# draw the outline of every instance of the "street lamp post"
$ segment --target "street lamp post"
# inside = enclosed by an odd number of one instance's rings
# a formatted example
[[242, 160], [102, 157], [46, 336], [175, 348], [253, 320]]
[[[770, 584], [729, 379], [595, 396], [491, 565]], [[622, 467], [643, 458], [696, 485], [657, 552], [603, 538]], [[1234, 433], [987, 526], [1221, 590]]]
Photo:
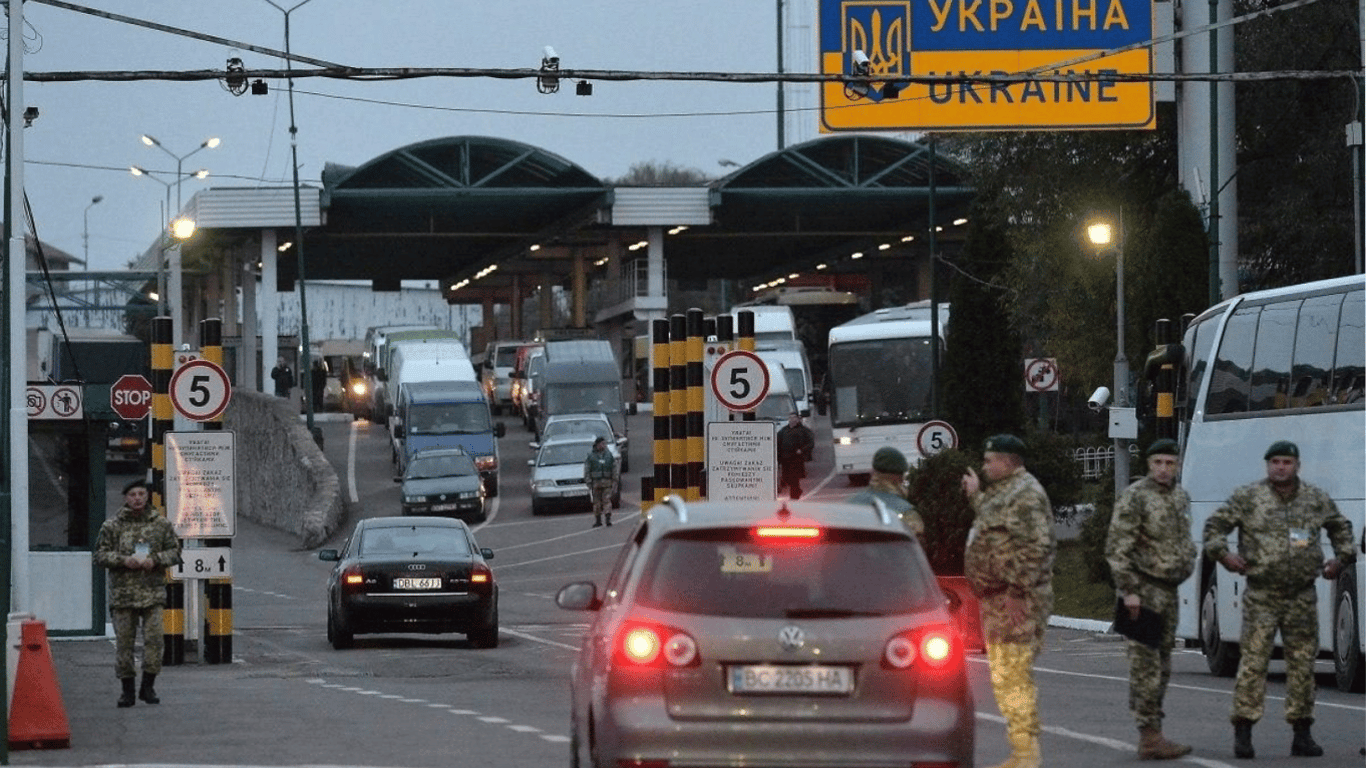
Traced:
[[1115, 401], [1111, 409], [1110, 435], [1114, 438], [1114, 476], [1116, 500], [1128, 484], [1129, 466], [1127, 430], [1133, 413], [1128, 396], [1129, 365], [1125, 351], [1125, 303], [1123, 256], [1123, 221], [1121, 212], [1118, 227], [1107, 221], [1096, 220], [1087, 225], [1087, 237], [1091, 244], [1097, 248], [1098, 253], [1110, 246], [1115, 255], [1116, 287], [1116, 329], [1117, 349], [1113, 365], [1113, 389]]
[[300, 302], [300, 340], [301, 348], [300, 377], [305, 405], [306, 427], [320, 446], [322, 441], [321, 431], [314, 428], [315, 405], [313, 398], [311, 355], [306, 294], [305, 259], [297, 152], [297, 128], [293, 99], [294, 85], [292, 77], [292, 55], [290, 45], [290, 14], [312, 0], [302, 0], [287, 9], [272, 0], [263, 0], [282, 13], [284, 18], [285, 60], [287, 73], [290, 116], [290, 129], [295, 217], [295, 233], [294, 244], [297, 260], [297, 280]]
[[88, 221], [88, 215], [90, 208], [104, 200], [102, 195], [96, 195], [92, 197], [91, 201], [85, 208], [83, 215], [83, 241], [84, 263], [84, 269], [88, 271], [89, 267], [89, 244]]

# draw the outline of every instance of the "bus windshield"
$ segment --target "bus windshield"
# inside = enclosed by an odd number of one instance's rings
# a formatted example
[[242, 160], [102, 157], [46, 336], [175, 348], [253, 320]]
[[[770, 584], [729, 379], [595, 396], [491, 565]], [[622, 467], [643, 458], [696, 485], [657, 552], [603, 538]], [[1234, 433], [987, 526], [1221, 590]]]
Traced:
[[832, 399], [831, 426], [848, 428], [876, 424], [897, 424], [921, 422], [931, 417], [930, 338], [917, 337], [844, 342], [830, 346], [829, 361]]

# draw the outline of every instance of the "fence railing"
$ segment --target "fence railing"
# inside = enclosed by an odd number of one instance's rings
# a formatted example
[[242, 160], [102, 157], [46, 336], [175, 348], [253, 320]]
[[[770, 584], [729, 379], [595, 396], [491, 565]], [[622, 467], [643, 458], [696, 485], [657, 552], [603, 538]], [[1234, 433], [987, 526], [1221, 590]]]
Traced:
[[[1112, 467], [1114, 459], [1114, 449], [1113, 445], [1098, 447], [1079, 447], [1072, 450], [1072, 459], [1082, 465], [1082, 477], [1089, 480], [1101, 477]], [[1128, 449], [1131, 459], [1139, 455], [1139, 450], [1137, 444], [1131, 442]]]

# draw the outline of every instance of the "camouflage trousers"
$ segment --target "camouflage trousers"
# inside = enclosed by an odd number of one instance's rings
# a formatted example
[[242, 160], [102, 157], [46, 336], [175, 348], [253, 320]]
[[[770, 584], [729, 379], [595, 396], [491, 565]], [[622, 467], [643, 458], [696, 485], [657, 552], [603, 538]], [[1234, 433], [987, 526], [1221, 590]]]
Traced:
[[1142, 606], [1153, 610], [1162, 616], [1164, 620], [1160, 647], [1155, 649], [1133, 640], [1126, 641], [1130, 671], [1129, 680], [1129, 707], [1138, 727], [1160, 729], [1164, 715], [1162, 705], [1171, 675], [1171, 655], [1175, 640], [1178, 599], [1176, 589], [1150, 584], [1143, 584], [1134, 592], [1139, 596]]
[[610, 500], [615, 483], [611, 480], [591, 480], [589, 485], [594, 515], [610, 514]]
[[1241, 656], [1235, 685], [1232, 718], [1259, 721], [1263, 715], [1267, 670], [1277, 631], [1281, 632], [1287, 684], [1285, 703], [1285, 717], [1288, 722], [1312, 718], [1315, 694], [1314, 665], [1318, 650], [1316, 591], [1312, 584], [1302, 590], [1289, 592], [1247, 588], [1243, 601], [1243, 621], [1240, 638]]
[[998, 707], [1006, 721], [1007, 734], [1013, 744], [1017, 739], [1038, 737], [1041, 729], [1038, 708], [1038, 697], [1032, 666], [1041, 648], [1041, 642], [1029, 643], [1000, 643], [986, 642], [986, 652], [989, 663], [991, 683]]
[[126, 679], [135, 677], [135, 643], [139, 622], [142, 626], [143, 644], [142, 671], [147, 674], [157, 674], [161, 672], [164, 642], [163, 635], [163, 606], [158, 605], [144, 608], [111, 608], [111, 615], [116, 641], [116, 653], [115, 670], [117, 678]]

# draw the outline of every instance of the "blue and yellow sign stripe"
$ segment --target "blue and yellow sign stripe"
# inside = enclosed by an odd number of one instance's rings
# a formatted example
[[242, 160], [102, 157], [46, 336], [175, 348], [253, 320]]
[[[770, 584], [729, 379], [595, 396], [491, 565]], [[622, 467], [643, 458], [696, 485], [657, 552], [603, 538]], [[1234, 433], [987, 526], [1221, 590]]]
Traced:
[[[822, 0], [820, 35], [822, 73], [853, 73], [853, 53], [859, 49], [867, 56], [870, 74], [881, 79], [865, 92], [855, 94], [841, 82], [822, 85], [821, 131], [826, 132], [853, 130], [981, 130], [1154, 128], [1153, 92], [1151, 82], [1105, 79], [1106, 74], [1152, 74], [1151, 49], [1139, 48], [1074, 64], [1061, 64], [1152, 39], [1152, 0], [913, 0], [898, 2], [879, 0]], [[1037, 80], [1022, 82], [910, 82], [917, 77], [967, 78], [1025, 74], [1082, 76], [1070, 81]]]

